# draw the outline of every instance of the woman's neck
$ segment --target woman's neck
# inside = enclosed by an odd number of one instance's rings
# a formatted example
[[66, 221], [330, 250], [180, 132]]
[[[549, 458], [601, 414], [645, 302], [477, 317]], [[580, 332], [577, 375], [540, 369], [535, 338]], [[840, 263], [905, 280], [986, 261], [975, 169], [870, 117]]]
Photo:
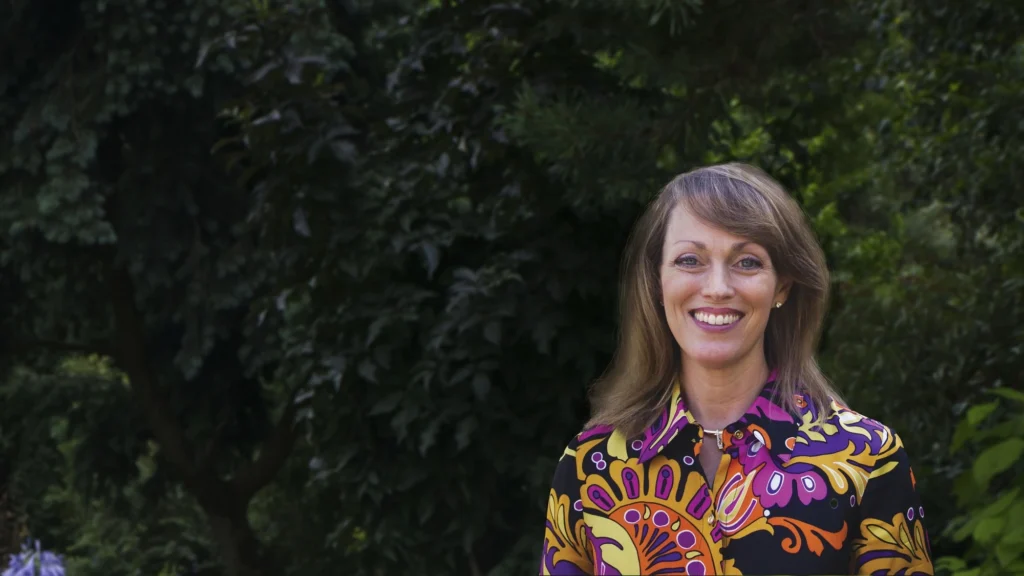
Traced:
[[762, 354], [751, 354], [750, 359], [726, 368], [708, 368], [692, 361], [683, 360], [682, 373], [682, 387], [685, 395], [687, 408], [699, 424], [708, 430], [719, 430], [738, 420], [749, 408], [760, 393], [769, 375], [769, 369]]

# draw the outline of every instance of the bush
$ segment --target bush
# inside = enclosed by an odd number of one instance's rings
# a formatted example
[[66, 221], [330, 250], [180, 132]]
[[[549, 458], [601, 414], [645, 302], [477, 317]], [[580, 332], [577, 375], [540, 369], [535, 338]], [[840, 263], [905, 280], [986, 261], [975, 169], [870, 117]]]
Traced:
[[980, 576], [1012, 574], [1024, 574], [1024, 526], [1018, 520], [1024, 516], [1024, 476], [1020, 475], [1024, 450], [1024, 393], [1007, 389], [996, 389], [991, 392], [1001, 398], [971, 407], [955, 432], [950, 451], [957, 453], [969, 448], [977, 454], [971, 467], [961, 473], [954, 486], [954, 492], [963, 514], [952, 521], [944, 533], [956, 542], [969, 542], [970, 548], [964, 558], [944, 557], [937, 560], [936, 569], [959, 576]]

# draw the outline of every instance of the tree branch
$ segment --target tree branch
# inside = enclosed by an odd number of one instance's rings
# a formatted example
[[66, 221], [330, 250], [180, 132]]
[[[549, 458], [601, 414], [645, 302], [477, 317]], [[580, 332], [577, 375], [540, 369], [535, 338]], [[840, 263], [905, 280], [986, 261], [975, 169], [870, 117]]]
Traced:
[[192, 453], [181, 428], [165, 409], [167, 402], [161, 393], [156, 376], [152, 372], [145, 348], [146, 334], [142, 318], [136, 307], [134, 285], [128, 272], [122, 268], [115, 268], [109, 260], [105, 260], [104, 267], [114, 314], [116, 351], [115, 358], [120, 368], [127, 374], [130, 386], [140, 402], [148, 424], [170, 463], [183, 480], [187, 489], [202, 500], [203, 488], [197, 475]]
[[242, 501], [247, 501], [270, 482], [283, 466], [292, 450], [297, 436], [295, 422], [297, 407], [294, 394], [292, 394], [276, 426], [262, 446], [259, 457], [253, 462], [242, 468], [235, 476], [232, 481], [234, 491]]
[[213, 463], [222, 451], [227, 427], [225, 413], [227, 409], [221, 409], [221, 422], [216, 427], [210, 440], [199, 454], [195, 466], [196, 470], [198, 474], [208, 474], [215, 475], [213, 469]]
[[15, 339], [6, 347], [9, 352], [20, 354], [29, 353], [40, 350], [62, 352], [74, 352], [114, 357], [116, 352], [114, 346], [107, 342], [93, 342], [83, 343], [36, 339], [20, 339]]
[[467, 551], [468, 563], [469, 561], [470, 572], [472, 576], [483, 576], [474, 553], [471, 546]]

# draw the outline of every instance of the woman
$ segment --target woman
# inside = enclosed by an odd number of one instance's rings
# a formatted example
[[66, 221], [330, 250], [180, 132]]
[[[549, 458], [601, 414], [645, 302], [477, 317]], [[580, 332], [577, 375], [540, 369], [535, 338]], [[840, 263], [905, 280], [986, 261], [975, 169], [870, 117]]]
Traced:
[[915, 480], [901, 441], [890, 429], [843, 406], [812, 356], [826, 307], [828, 276], [824, 256], [799, 206], [767, 174], [746, 165], [731, 164], [704, 168], [680, 175], [661, 191], [640, 220], [627, 248], [622, 294], [620, 341], [612, 367], [594, 387], [592, 421], [570, 443], [558, 463], [548, 501], [542, 574], [741, 574], [933, 573]]

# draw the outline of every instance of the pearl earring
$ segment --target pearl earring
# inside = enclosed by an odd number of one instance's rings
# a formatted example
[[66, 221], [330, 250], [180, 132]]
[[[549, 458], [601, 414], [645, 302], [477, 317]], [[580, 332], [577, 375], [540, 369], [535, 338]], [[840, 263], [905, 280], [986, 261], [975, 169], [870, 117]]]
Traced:
[[775, 304], [775, 308], [781, 308], [782, 304], [782, 302], [776, 302]]

